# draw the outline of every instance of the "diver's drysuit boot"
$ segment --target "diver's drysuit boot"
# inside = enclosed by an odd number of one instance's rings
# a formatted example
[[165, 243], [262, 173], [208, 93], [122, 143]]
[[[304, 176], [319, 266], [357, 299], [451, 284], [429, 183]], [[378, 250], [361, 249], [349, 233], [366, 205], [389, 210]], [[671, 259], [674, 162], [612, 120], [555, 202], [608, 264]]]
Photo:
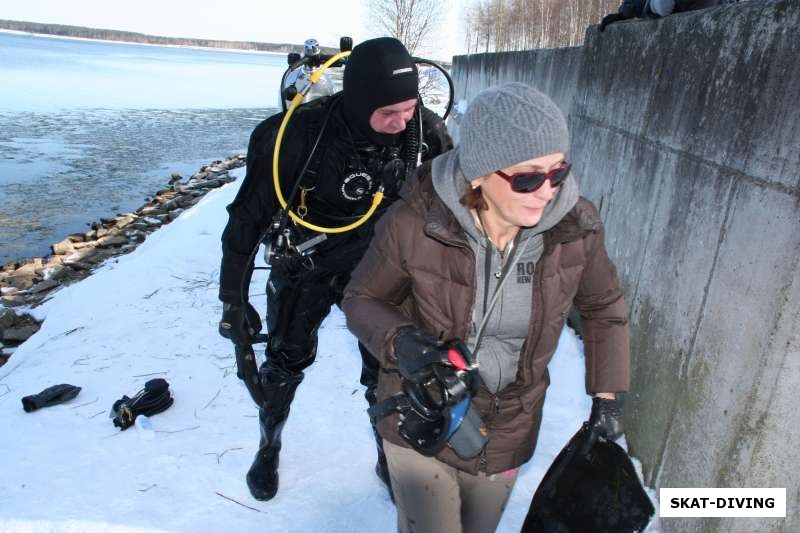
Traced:
[[375, 473], [385, 485], [388, 491], [391, 501], [394, 502], [394, 498], [387, 461], [386, 458], [383, 447], [383, 441], [381, 437], [377, 432], [375, 426], [372, 427], [375, 433], [377, 452], [378, 456], [375, 468]]
[[[377, 457], [377, 461], [375, 467], [375, 473], [385, 485], [389, 493], [390, 498], [394, 503], [394, 497], [390, 479], [388, 465], [383, 446], [383, 440], [378, 432], [375, 420], [370, 420], [372, 427], [376, 443]], [[377, 378], [367, 385], [365, 396], [370, 407], [376, 404], [377, 400], [376, 396], [377, 382]], [[362, 383], [365, 382], [364, 376], [368, 369], [362, 369]]]
[[268, 501], [276, 495], [278, 488], [278, 472], [279, 454], [281, 447], [281, 433], [288, 417], [290, 406], [297, 387], [304, 377], [301, 373], [285, 381], [263, 383], [266, 398], [265, 405], [259, 411], [259, 419], [261, 435], [259, 447], [253, 462], [246, 476], [247, 484], [252, 496], [256, 499], [262, 501]]

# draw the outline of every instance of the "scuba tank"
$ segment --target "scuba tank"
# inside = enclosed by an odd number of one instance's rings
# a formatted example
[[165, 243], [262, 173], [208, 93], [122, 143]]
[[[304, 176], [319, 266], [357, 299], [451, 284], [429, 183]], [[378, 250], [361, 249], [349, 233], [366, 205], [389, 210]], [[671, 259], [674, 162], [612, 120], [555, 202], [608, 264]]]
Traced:
[[[298, 53], [290, 53], [287, 57], [288, 66], [282, 77], [280, 89], [280, 99], [283, 111], [286, 112], [295, 95], [304, 93], [303, 104], [319, 98], [335, 94], [341, 87], [341, 73], [335, 74], [326, 69], [321, 74], [318, 81], [312, 83], [311, 78], [314, 73], [320, 70], [325, 62], [333, 56], [321, 53], [321, 49], [317, 40], [310, 37], [304, 43], [304, 51], [302, 56]], [[340, 52], [348, 52], [352, 50], [352, 38], [343, 36], [340, 40]], [[346, 63], [346, 56], [329, 66], [333, 68], [342, 68]]]
[[[303, 54], [295, 52], [287, 54], [287, 61], [288, 65], [282, 77], [279, 90], [282, 111], [286, 112], [296, 94], [301, 94], [307, 88], [309, 92], [304, 96], [303, 103], [307, 103], [318, 98], [332, 95], [341, 90], [341, 72], [325, 69], [317, 82], [313, 83], [309, 80], [313, 74], [323, 68], [324, 63], [334, 56], [322, 53], [318, 40], [311, 37], [305, 41]], [[447, 119], [452, 109], [454, 101], [454, 87], [452, 79], [446, 69], [434, 61], [419, 57], [412, 57], [416, 64], [432, 68], [439, 71], [447, 81], [448, 98], [447, 103], [441, 116], [443, 121]], [[339, 48], [342, 53], [351, 51], [353, 46], [352, 37], [344, 36], [340, 38]], [[328, 67], [338, 69], [346, 67], [347, 57], [343, 57]], [[434, 95], [431, 104], [439, 104], [438, 95]]]

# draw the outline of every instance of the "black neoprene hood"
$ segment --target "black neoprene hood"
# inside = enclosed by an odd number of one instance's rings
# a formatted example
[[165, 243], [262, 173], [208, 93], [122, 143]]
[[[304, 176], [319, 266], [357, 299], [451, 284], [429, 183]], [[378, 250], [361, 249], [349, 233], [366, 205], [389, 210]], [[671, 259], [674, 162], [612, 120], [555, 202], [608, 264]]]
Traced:
[[384, 37], [365, 41], [355, 47], [348, 59], [343, 78], [343, 101], [344, 111], [354, 135], [364, 138], [381, 145], [394, 145], [401, 134], [384, 134], [376, 132], [369, 125], [370, 116], [378, 108], [418, 97], [418, 75], [415, 63], [402, 43], [394, 38]]

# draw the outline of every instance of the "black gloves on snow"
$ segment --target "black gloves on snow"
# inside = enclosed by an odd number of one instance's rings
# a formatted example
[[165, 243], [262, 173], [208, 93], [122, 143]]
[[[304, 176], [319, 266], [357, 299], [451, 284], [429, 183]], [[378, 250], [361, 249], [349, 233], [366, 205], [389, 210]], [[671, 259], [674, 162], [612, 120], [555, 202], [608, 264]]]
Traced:
[[247, 303], [246, 306], [224, 303], [222, 316], [219, 326], [219, 333], [224, 337], [231, 340], [236, 346], [244, 346], [253, 344], [253, 337], [261, 331], [262, 327], [260, 316], [256, 310], [251, 304]]
[[82, 388], [68, 384], [60, 384], [47, 388], [38, 394], [26, 396], [21, 399], [25, 412], [32, 412], [40, 408], [56, 405], [70, 400], [77, 396]]
[[622, 435], [624, 430], [623, 415], [623, 401], [620, 396], [619, 399], [606, 399], [595, 397], [592, 401], [592, 407], [590, 417], [588, 422], [589, 436], [586, 442], [583, 452], [588, 453], [596, 441], [601, 437], [609, 441], [613, 441], [617, 439]]

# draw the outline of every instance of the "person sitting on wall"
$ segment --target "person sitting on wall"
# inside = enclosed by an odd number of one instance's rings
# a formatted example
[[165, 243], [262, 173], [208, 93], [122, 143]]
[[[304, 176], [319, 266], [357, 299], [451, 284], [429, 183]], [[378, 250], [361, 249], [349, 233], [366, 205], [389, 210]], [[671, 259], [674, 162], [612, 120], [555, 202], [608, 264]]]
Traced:
[[739, 0], [623, 0], [618, 12], [607, 15], [602, 19], [600, 26], [600, 31], [604, 31], [606, 26], [617, 21], [635, 18], [655, 18], [664, 17], [673, 13], [677, 13], [707, 8], [718, 5], [737, 2]]

